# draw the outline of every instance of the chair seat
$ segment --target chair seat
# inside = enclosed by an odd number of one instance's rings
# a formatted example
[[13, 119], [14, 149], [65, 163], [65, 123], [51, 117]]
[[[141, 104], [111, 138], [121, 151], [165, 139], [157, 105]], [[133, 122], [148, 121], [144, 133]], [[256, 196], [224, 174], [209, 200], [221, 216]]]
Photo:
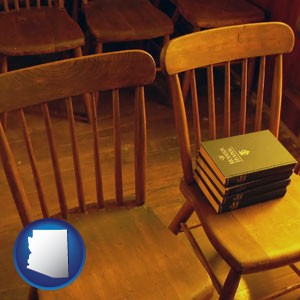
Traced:
[[196, 184], [188, 185], [182, 180], [180, 189], [187, 198], [191, 197], [204, 229], [207, 235], [216, 249], [223, 249], [220, 253], [224, 259], [238, 271], [243, 271], [243, 273], [249, 273], [290, 264], [300, 260], [300, 177], [293, 174], [291, 183], [288, 187], [286, 195], [284, 197], [242, 208], [227, 213], [217, 214], [205, 198]]
[[41, 7], [43, 8], [20, 9], [20, 11], [5, 12], [1, 12], [0, 17], [0, 27], [5, 29], [0, 32], [0, 53], [9, 56], [17, 56], [52, 53], [76, 48], [84, 45], [84, 36], [78, 24], [67, 14], [66, 10], [57, 8]]
[[108, 0], [97, 0], [93, 1], [89, 1], [87, 5], [84, 6], [84, 10], [88, 26], [91, 33], [96, 38], [98, 42], [113, 42], [130, 41], [151, 39], [171, 34], [173, 31], [173, 23], [167, 16], [156, 8], [147, 0], [140, 0], [136, 1], [132, 0], [116, 0], [112, 1]]
[[227, 0], [223, 1], [217, 0], [177, 0], [177, 3], [179, 10], [183, 17], [195, 26], [201, 28], [215, 28], [225, 26], [242, 24], [246, 23], [259, 22], [265, 20], [264, 12], [252, 4], [245, 0], [241, 0], [237, 1], [233, 0]]
[[54, 291], [38, 291], [40, 300], [53, 299], [149, 299], [208, 299], [212, 296], [213, 288], [206, 272], [191, 250], [187, 247], [162, 224], [150, 208], [143, 206], [128, 209], [123, 207], [111, 210], [90, 210], [87, 215], [79, 214], [70, 214], [69, 222], [75, 226], [81, 234], [86, 246], [86, 261], [82, 272], [76, 280], [65, 288]]

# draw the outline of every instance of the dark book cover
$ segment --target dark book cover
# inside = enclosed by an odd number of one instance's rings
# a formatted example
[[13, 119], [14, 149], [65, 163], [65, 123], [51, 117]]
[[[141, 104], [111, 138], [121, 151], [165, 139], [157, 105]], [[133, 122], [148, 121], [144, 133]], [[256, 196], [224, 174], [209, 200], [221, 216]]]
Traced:
[[[228, 186], [239, 183], [246, 182], [281, 171], [283, 172], [291, 170], [295, 167], [296, 161], [293, 157], [277, 139], [273, 135], [269, 130], [265, 130], [256, 132], [219, 139], [202, 142], [200, 148], [200, 153], [224, 186]], [[198, 161], [201, 166], [200, 157]]]
[[238, 201], [230, 203], [226, 203], [226, 204], [220, 206], [220, 213], [225, 212], [231, 211], [240, 208], [245, 207], [263, 202], [270, 200], [274, 200], [282, 197], [286, 194], [287, 188], [282, 188], [280, 189], [275, 190], [265, 193], [263, 193], [245, 201]]
[[221, 197], [223, 197], [242, 192], [248, 190], [271, 184], [276, 182], [286, 180], [284, 179], [289, 179], [293, 172], [290, 168], [287, 172], [282, 172], [282, 169], [280, 169], [276, 172], [274, 172], [270, 175], [266, 176], [246, 182], [242, 183], [235, 184], [227, 187], [223, 185], [220, 181], [216, 176], [212, 170], [206, 163], [204, 159], [201, 159], [197, 162], [195, 170], [199, 175], [201, 177], [206, 181], [206, 177], [214, 186], [217, 190]]
[[197, 178], [195, 175], [195, 179], [202, 192], [211, 205], [217, 213], [229, 212], [230, 211], [240, 208], [271, 200], [283, 197], [285, 194], [287, 189], [286, 187], [270, 191], [265, 193], [261, 193], [246, 200], [242, 200], [227, 202], [223, 204], [218, 201], [210, 191], [209, 189], [201, 178], [197, 176]]
[[290, 184], [291, 180], [290, 178], [286, 178], [282, 180], [273, 182], [258, 186], [259, 187], [247, 189], [241, 192], [234, 193], [229, 195], [221, 195], [218, 190], [210, 179], [206, 175], [203, 171], [201, 176], [196, 169], [195, 177], [196, 183], [198, 178], [201, 178], [210, 192], [219, 203], [222, 204], [230, 203], [238, 201], [247, 201], [256, 196], [262, 193], [266, 193], [275, 190], [287, 187]]

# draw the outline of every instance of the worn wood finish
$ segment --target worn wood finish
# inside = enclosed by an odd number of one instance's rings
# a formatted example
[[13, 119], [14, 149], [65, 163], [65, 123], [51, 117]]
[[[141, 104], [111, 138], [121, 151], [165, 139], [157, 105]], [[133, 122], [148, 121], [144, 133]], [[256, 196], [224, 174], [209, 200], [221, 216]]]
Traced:
[[[12, 71], [4, 75], [0, 75], [0, 99], [10, 98], [10, 100], [1, 104], [0, 112], [12, 110], [27, 106], [36, 104], [42, 101], [48, 101], [63, 98], [70, 96], [80, 95], [85, 91], [94, 92], [100, 90], [105, 90], [133, 86], [138, 84], [145, 85], [153, 81], [155, 76], [155, 70], [150, 68], [153, 62], [153, 58], [149, 55], [145, 55], [143, 51], [135, 50], [127, 51], [122, 51], [111, 54], [94, 55], [66, 60], [56, 62], [32, 67], [21, 70]], [[54, 89], [48, 89], [49, 82], [58, 88]], [[108, 77], [107, 75], [110, 70], [114, 70], [114, 74]], [[9, 97], [13, 89], [15, 93], [15, 98]], [[66, 85], [66, 80], [72, 84]], [[16, 86], [20, 87], [17, 89], [13, 88]], [[129, 61], [125, 65], [124, 61]], [[107, 77], [107, 81], [102, 79]]]
[[87, 253], [85, 266], [80, 276], [71, 285], [56, 291], [39, 291], [39, 300], [56, 299], [93, 299], [155, 299], [173, 300], [198, 299], [210, 299], [212, 292], [211, 285], [203, 268], [192, 252], [175, 237], [170, 234], [151, 209], [143, 206], [132, 209], [118, 208], [113, 212], [114, 216], [106, 211], [90, 210], [88, 215], [73, 215], [69, 220], [78, 230], [84, 239]]
[[[300, 177], [293, 174], [291, 184], [288, 188], [287, 194], [282, 198], [236, 210], [229, 213], [220, 214], [216, 214], [213, 209], [206, 200], [196, 184], [189, 185], [182, 181], [181, 182], [180, 188], [183, 193], [192, 203], [206, 233], [215, 247], [230, 266], [234, 267], [236, 271], [245, 273], [251, 273], [291, 264], [299, 260], [300, 252], [298, 241], [300, 237], [300, 232], [299, 228], [300, 224], [299, 218], [300, 210], [299, 200], [300, 193], [299, 189]], [[228, 237], [229, 231], [231, 236], [230, 243], [228, 243]]]
[[203, 0], [176, 0], [176, 4], [181, 15], [189, 22], [195, 27], [204, 28], [214, 28], [233, 25], [263, 21], [265, 18], [264, 13], [262, 10], [245, 0], [241, 0], [237, 1], [233, 0], [220, 1], [216, 0], [209, 1]]
[[65, 9], [45, 7], [38, 8], [33, 7], [29, 9], [23, 8], [18, 11], [11, 11], [8, 13], [0, 12], [0, 28], [3, 28], [0, 31], [0, 53], [7, 56], [17, 56], [52, 53], [73, 49], [84, 45], [84, 36], [79, 26], [68, 14]]
[[[227, 0], [223, 1], [215, 0], [210, 1], [204, 0], [170, 0], [177, 7], [172, 18], [175, 23], [180, 15], [181, 15], [192, 25], [194, 33], [196, 31], [234, 25], [249, 23], [260, 22], [265, 20], [264, 12], [253, 4], [246, 0], [239, 0], [238, 2], [234, 0]], [[188, 75], [185, 79], [185, 84], [183, 87], [183, 96], [186, 100], [190, 85], [190, 80]], [[249, 78], [250, 82], [253, 78], [252, 74]], [[254, 67], [254, 60], [251, 65]]]
[[[84, 44], [84, 35], [79, 26], [69, 15], [65, 9], [63, 1], [59, 0], [53, 6], [53, 1], [49, 0], [41, 5], [41, 1], [39, 0], [31, 5], [29, 0], [24, 1], [14, 0], [14, 8], [9, 6], [8, 1], [4, 1], [4, 11], [0, 11], [0, 54], [4, 56], [6, 60], [6, 70], [2, 68], [2, 72], [7, 72], [7, 57], [13, 56], [36, 55], [46, 54], [81, 48]], [[90, 109], [87, 101], [85, 101], [87, 117], [90, 118]], [[6, 120], [2, 120], [5, 127], [6, 125]]]
[[[97, 42], [96, 49], [96, 53], [99, 53], [103, 51], [103, 44], [114, 42], [141, 41], [150, 40], [156, 38], [163, 38], [162, 44], [165, 45], [169, 40], [169, 35], [173, 33], [173, 24], [170, 18], [156, 7], [149, 0], [141, 0], [137, 1], [133, 0], [116, 0], [112, 1], [108, 0], [83, 0], [83, 9], [89, 32], [93, 38]], [[159, 66], [156, 71], [160, 71]]]
[[[279, 130], [282, 78], [282, 52], [291, 52], [295, 36], [287, 25], [279, 23], [258, 23], [226, 27], [192, 34], [172, 40], [162, 51], [161, 62], [163, 68], [169, 76], [171, 84], [172, 99], [184, 178], [181, 182], [180, 189], [186, 200], [169, 227], [174, 233], [178, 233], [180, 223], [186, 222], [194, 208], [206, 234], [218, 254], [224, 259], [231, 269], [220, 293], [220, 299], [233, 299], [242, 274], [258, 272], [289, 265], [300, 260], [300, 246], [298, 242], [300, 237], [300, 207], [299, 202], [300, 192], [299, 188], [300, 178], [294, 175], [286, 195], [282, 198], [226, 213], [220, 215], [215, 212], [192, 179], [193, 173], [193, 164], [195, 160], [191, 153], [190, 136], [185, 106], [183, 100], [182, 91], [177, 72], [188, 71], [198, 67], [208, 67], [208, 120], [206, 128], [202, 127], [202, 134], [205, 129], [209, 139], [215, 138], [216, 107], [215, 103], [213, 70], [212, 65], [223, 62], [239, 59], [243, 59], [241, 94], [239, 113], [239, 120], [234, 121], [239, 125], [235, 133], [244, 133], [248, 130], [256, 130], [260, 127], [264, 78], [265, 55], [274, 53], [275, 59], [273, 86], [273, 96], [271, 100], [270, 129], [277, 137]], [[249, 57], [256, 57], [262, 55], [260, 71], [257, 116], [257, 124], [248, 129], [247, 114], [247, 66]], [[229, 91], [229, 64], [225, 62], [225, 106], [224, 115], [225, 123], [224, 130], [226, 135], [231, 134], [229, 122], [230, 118]], [[266, 45], [262, 42], [261, 37], [267, 32], [272, 33]], [[193, 136], [198, 135], [197, 129]]]
[[[284, 23], [274, 22], [264, 23], [250, 24], [238, 26], [230, 26], [226, 28], [218, 28], [187, 35], [171, 40], [169, 44], [171, 46], [165, 48], [164, 54], [160, 57], [165, 60], [163, 66], [169, 74], [176, 74], [191, 69], [207, 66], [216, 63], [221, 63], [247, 57], [251, 57], [264, 56], [274, 54], [287, 53], [292, 51], [294, 43], [294, 36], [290, 27]], [[198, 52], [194, 52], [196, 48], [201, 50], [202, 56], [198, 55]], [[184, 48], [179, 46], [184, 44]], [[280, 43], [276, 42], [280, 39]], [[177, 61], [176, 65], [173, 61]]]
[[[2, 93], [0, 96], [1, 105], [0, 112], [6, 112], [9, 110], [21, 109], [28, 106], [41, 103], [45, 121], [46, 131], [48, 139], [57, 190], [61, 211], [64, 217], [67, 217], [68, 211], [67, 203], [61, 168], [50, 115], [46, 101], [50, 101], [60, 98], [68, 98], [67, 103], [67, 108], [71, 133], [71, 138], [73, 153], [73, 159], [75, 166], [75, 174], [77, 182], [79, 205], [82, 211], [85, 211], [82, 186], [80, 176], [80, 171], [78, 147], [75, 135], [75, 129], [74, 120], [72, 116], [72, 107], [69, 96], [79, 95], [88, 91], [113, 89], [138, 85], [149, 84], [154, 80], [155, 72], [155, 66], [152, 57], [143, 51], [135, 50], [110, 54], [96, 55], [89, 57], [76, 58], [47, 64], [5, 73], [0, 75], [0, 84]], [[100, 161], [98, 139], [98, 129], [96, 109], [93, 101], [93, 113], [92, 126], [93, 132], [95, 160], [97, 193], [99, 206], [103, 206], [103, 194], [101, 185]], [[23, 189], [20, 185], [15, 188], [17, 206], [20, 207], [19, 211], [22, 218], [25, 218], [24, 224], [29, 222], [30, 217], [25, 216], [29, 214]], [[37, 181], [37, 187], [41, 184], [38, 178], [38, 174], [28, 132], [28, 128], [26, 124], [24, 115], [21, 113], [25, 137], [25, 141], [29, 150], [29, 156], [33, 163], [32, 168]], [[13, 182], [18, 181], [16, 176], [13, 172], [11, 176]], [[14, 97], [11, 97], [11, 91], [15, 91]], [[22, 198], [24, 198], [24, 204], [19, 204]], [[7, 99], [15, 99], [9, 102], [8, 103]], [[13, 86], [18, 86], [18, 89], [14, 89]], [[4, 140], [2, 145], [6, 145]], [[9, 146], [3, 146], [4, 149]]]
[[[53, 192], [47, 200], [51, 207], [51, 216], [65, 218], [77, 228], [82, 235], [87, 249], [87, 260], [82, 274], [67, 288], [54, 291], [38, 291], [39, 299], [124, 299], [129, 297], [135, 299], [210, 299], [213, 293], [213, 288], [207, 273], [187, 246], [182, 244], [161, 222], [154, 213], [143, 204], [146, 196], [146, 111], [143, 84], [153, 82], [155, 75], [155, 64], [150, 55], [143, 51], [126, 51], [118, 53], [101, 54], [90, 57], [76, 58], [34, 67], [0, 75], [0, 81], [3, 85], [9, 81], [18, 82], [19, 93], [24, 92], [25, 100], [23, 106], [38, 104], [42, 106], [47, 130], [38, 131], [40, 141], [44, 133], [49, 141], [49, 147], [43, 143], [39, 146], [43, 148], [41, 163], [38, 167], [43, 168], [49, 179], [49, 165], [53, 164], [54, 179], [47, 181], [46, 190], [53, 181], [57, 185], [59, 205], [52, 203]], [[91, 125], [83, 124], [86, 134], [84, 138], [76, 135], [71, 98], [75, 94], [90, 91], [91, 88], [104, 93], [104, 89], [113, 90], [113, 107], [114, 115], [110, 133], [115, 136], [109, 153], [101, 151], [106, 145], [99, 142], [99, 130], [95, 104], [95, 93], [93, 93]], [[24, 225], [32, 221], [31, 212], [23, 186], [27, 183], [28, 173], [22, 181], [12, 154], [13, 143], [0, 124], [0, 151], [5, 173], [10, 184], [18, 212]], [[113, 202], [110, 196], [104, 193], [105, 199], [98, 199], [99, 192], [85, 206], [85, 199], [79, 199], [83, 189], [90, 192], [96, 184], [98, 190], [100, 178], [100, 151], [102, 166], [106, 166], [106, 173], [102, 173], [103, 177], [103, 186], [106, 181], [109, 195], [113, 185], [106, 180], [113, 169], [113, 158], [120, 155], [121, 149], [129, 162], [124, 171], [126, 175], [123, 183], [124, 205], [120, 208], [120, 200]], [[134, 141], [134, 148], [128, 144], [128, 136], [126, 146], [132, 149], [133, 160], [127, 152], [122, 150], [120, 137], [121, 133], [120, 114], [121, 98], [118, 93], [118, 88], [135, 86], [135, 97], [132, 90], [126, 89], [134, 99], [127, 98], [135, 115], [132, 128], [126, 128], [125, 133], [136, 132], [130, 136]], [[48, 109], [53, 96], [53, 90], [66, 98], [68, 119], [62, 119], [58, 127], [54, 125]], [[97, 80], [93, 83], [83, 85], [79, 69], [84, 73], [87, 69]], [[4, 111], [7, 93], [0, 94], [0, 108]], [[34, 92], [34, 88], [39, 89], [39, 82], [42, 82], [44, 93]], [[98, 169], [95, 176], [96, 182], [90, 178], [94, 167]], [[29, 100], [28, 86], [31, 86], [33, 101]], [[33, 194], [32, 185], [28, 184], [27, 193]], [[22, 108], [17, 101], [10, 108]], [[71, 198], [70, 188], [71, 184], [76, 190]], [[27, 128], [31, 136], [38, 132]], [[100, 102], [100, 108], [106, 109], [105, 104]], [[117, 57], [122, 58], [122, 62], [118, 61]], [[128, 164], [133, 168], [128, 171]], [[49, 75], [51, 79], [44, 81]], [[66, 134], [70, 129], [70, 137]], [[61, 155], [66, 158], [62, 162]], [[134, 199], [139, 206], [133, 204]], [[99, 210], [99, 206], [107, 208]], [[39, 113], [36, 118], [41, 118]], [[142, 67], [143, 73], [139, 72]], [[22, 159], [26, 160], [23, 154]]]
[[[158, 75], [157, 84], [148, 86], [145, 91], [147, 116], [147, 206], [151, 207], [167, 227], [185, 200], [178, 188], [178, 181], [182, 174], [179, 152], [172, 107], [164, 105], [162, 102], [166, 95], [157, 91], [157, 87], [161, 88], [165, 86], [165, 80]], [[19, 276], [15, 270], [11, 256], [15, 238], [21, 230], [21, 226], [0, 161], [0, 179], [1, 199], [0, 222], [0, 258], [0, 300], [23, 300], [29, 288]], [[247, 299], [256, 300], [267, 294], [268, 290], [277, 290], [296, 281], [298, 276], [288, 267], [270, 271], [242, 276], [236, 299]], [[98, 115], [101, 125], [99, 129], [99, 143], [104, 154], [103, 169], [105, 193], [106, 199], [114, 198], [113, 150], [112, 119], [111, 109], [112, 101], [110, 92], [102, 92]], [[123, 159], [123, 176], [125, 187], [125, 192], [127, 196], [128, 184], [125, 180], [129, 179], [132, 193], [134, 193], [133, 168], [133, 147], [132, 143], [133, 131], [133, 90], [121, 90], [120, 100]], [[56, 197], [50, 163], [43, 162], [43, 158], [47, 159], [48, 155], [47, 142], [42, 139], [44, 132], [44, 124], [39, 111], [25, 110], [26, 118], [35, 148], [39, 149], [37, 153], [38, 167], [41, 173], [43, 182], [47, 182], [46, 196], [52, 195]], [[68, 201], [71, 207], [78, 205], [77, 200], [76, 187], [67, 183], [75, 182], [74, 175], [71, 169], [72, 163], [71, 143], [68, 137], [69, 128], [65, 118], [57, 117], [52, 113], [52, 124], [61, 134], [55, 135], [57, 144], [64, 145], [59, 160], [64, 168], [64, 177]], [[90, 163], [93, 159], [91, 135], [89, 125], [85, 123], [76, 122], [76, 130], [78, 137], [79, 147], [86, 199], [87, 203], [95, 200], [94, 176]], [[18, 164], [18, 168], [27, 181], [30, 165], [24, 150], [22, 132], [20, 131], [18, 113], [14, 112], [9, 114], [8, 133], [14, 155], [20, 158], [23, 164]], [[202, 226], [191, 230], [215, 271], [220, 282], [225, 280], [228, 270], [228, 266], [217, 254], [206, 238]], [[295, 148], [291, 138], [281, 128], [280, 133], [280, 140], [295, 157], [299, 157], [300, 149]], [[34, 191], [34, 182], [29, 182], [33, 189], [28, 195], [34, 218], [41, 218], [37, 195]], [[236, 120], [240, 111], [233, 109], [239, 102], [239, 94], [232, 90], [233, 102], [232, 120]], [[223, 85], [216, 72], [217, 87], [217, 97], [222, 100]], [[282, 299], [294, 300], [299, 298], [300, 289], [284, 296]], [[53, 205], [58, 206], [55, 197], [50, 197], [50, 214], [57, 212]], [[199, 222], [197, 216], [193, 214], [187, 225], [191, 228]], [[80, 97], [75, 97], [73, 103], [75, 112], [80, 107]], [[191, 101], [186, 103], [188, 115], [188, 119], [192, 120]], [[177, 238], [184, 244], [189, 244], [184, 234], [180, 233]], [[50, 105], [51, 113], [59, 105], [64, 109], [64, 99], [54, 106]], [[254, 109], [249, 109], [250, 125], [254, 114]], [[219, 109], [217, 119], [222, 119], [223, 110]], [[217, 128], [217, 133], [222, 133], [222, 121]], [[205, 116], [206, 108], [201, 105], [201, 110]], [[264, 114], [263, 126], [267, 125]], [[218, 298], [216, 292], [213, 299]]]
[[119, 0], [115, 1], [103, 0], [97, 0], [95, 1], [84, 1], [84, 6], [83, 7], [90, 33], [96, 38], [97, 42], [103, 43], [144, 40], [150, 39], [158, 37], [163, 37], [172, 33], [173, 31], [173, 25], [171, 20], [165, 14], [160, 11], [147, 0], [141, 0], [137, 1], [131, 0]]

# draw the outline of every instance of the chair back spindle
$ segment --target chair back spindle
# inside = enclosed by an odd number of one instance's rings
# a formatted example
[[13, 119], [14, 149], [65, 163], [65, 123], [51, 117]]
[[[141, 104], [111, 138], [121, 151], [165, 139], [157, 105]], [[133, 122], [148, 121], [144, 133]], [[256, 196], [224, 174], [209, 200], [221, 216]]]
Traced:
[[260, 60], [259, 71], [258, 87], [257, 92], [257, 102], [256, 106], [255, 123], [255, 131], [257, 131], [261, 130], [262, 122], [263, 102], [264, 90], [265, 74], [266, 56], [262, 56]]
[[[193, 171], [191, 158], [190, 137], [194, 137], [196, 152], [199, 148], [202, 139], [211, 139], [238, 134], [269, 128], [274, 135], [278, 138], [282, 95], [282, 54], [291, 52], [294, 44], [294, 33], [288, 25], [278, 22], [269, 22], [267, 23], [256, 23], [231, 26], [192, 33], [172, 40], [163, 49], [161, 56], [162, 70], [169, 75], [177, 133], [181, 152], [181, 160], [186, 183], [193, 183]], [[247, 109], [251, 109], [247, 99], [248, 92], [247, 81], [249, 59], [260, 58], [260, 62], [256, 95], [255, 115], [254, 120], [250, 121], [250, 116], [247, 116]], [[183, 96], [184, 86], [181, 86], [178, 75], [182, 72], [189, 72], [192, 71], [191, 89], [194, 130], [190, 135]], [[268, 126], [263, 119], [265, 69], [268, 55], [274, 57], [273, 79], [271, 96], [269, 100], [270, 114], [264, 119], [268, 119]], [[224, 90], [223, 125], [219, 124], [216, 114], [220, 109], [215, 93], [215, 85], [214, 72], [218, 72], [222, 67], [224, 71]], [[240, 101], [236, 103], [231, 87], [231, 71], [234, 67], [233, 63], [242, 60], [240, 92]], [[202, 98], [203, 92], [198, 98], [195, 78], [197, 69], [207, 67], [207, 84], [208, 93], [207, 106]], [[232, 120], [232, 110], [239, 108], [238, 120]], [[208, 127], [203, 126], [207, 123], [203, 119], [205, 113], [205, 107], [207, 107]], [[219, 130], [220, 126], [224, 128]]]
[[18, 171], [17, 165], [13, 155], [12, 151], [8, 142], [1, 121], [0, 123], [0, 153], [2, 161], [3, 168], [5, 172], [10, 189], [23, 226], [27, 225], [33, 221], [30, 205], [22, 183], [22, 180]]
[[240, 120], [239, 133], [241, 134], [245, 134], [246, 130], [246, 123], [247, 103], [247, 83], [248, 63], [248, 59], [246, 58], [247, 59], [243, 59], [242, 66], [242, 75], [241, 90], [241, 94], [240, 113]]
[[[73, 206], [84, 214], [88, 209], [88, 202], [95, 202], [99, 208], [105, 207], [106, 200], [111, 198], [106, 196], [103, 189], [107, 173], [114, 173], [115, 189], [115, 201], [117, 205], [125, 204], [128, 198], [131, 200], [135, 189], [135, 204], [140, 205], [145, 202], [146, 172], [146, 121], [144, 91], [143, 86], [153, 82], [155, 75], [155, 64], [153, 58], [144, 51], [136, 50], [131, 50], [71, 59], [51, 63], [14, 71], [0, 75], [0, 113], [18, 111], [23, 138], [24, 147], [27, 151], [21, 159], [14, 157], [14, 152], [9, 131], [5, 132], [0, 123], [0, 153], [5, 173], [19, 214], [23, 225], [30, 223], [37, 217], [36, 212], [33, 214], [30, 207], [35, 204], [35, 198], [31, 195], [36, 194], [37, 202], [41, 212], [38, 216], [49, 217], [59, 209], [60, 215], [66, 219]], [[123, 171], [122, 159], [121, 130], [122, 132], [120, 102], [123, 98], [120, 89], [135, 87], [134, 106], [135, 116], [132, 126], [134, 126], [132, 155], [135, 161], [132, 171], [128, 171], [130, 166], [126, 165], [126, 171], [136, 175], [126, 177], [135, 178], [134, 188], [126, 188], [126, 196], [123, 186], [128, 178], [123, 181], [122, 175]], [[111, 146], [114, 161], [114, 165], [104, 161], [108, 156], [103, 147], [99, 133], [99, 123], [101, 123], [96, 112], [96, 101], [95, 96], [98, 91], [104, 92], [112, 90], [112, 125], [113, 142]], [[78, 126], [75, 122], [73, 108], [74, 97], [80, 95], [86, 91], [92, 94], [92, 111], [93, 117], [90, 124], [83, 124], [86, 128], [88, 139], [78, 135]], [[59, 121], [51, 116], [51, 100], [63, 99], [66, 108], [67, 118]], [[45, 123], [38, 129], [33, 129], [30, 124], [34, 118], [38, 118], [40, 124]], [[57, 194], [58, 205], [48, 199], [55, 196], [54, 190]], [[90, 188], [91, 177], [94, 173], [95, 189]], [[32, 170], [33, 184], [29, 179], [28, 169]], [[102, 163], [111, 166], [112, 172], [103, 167]], [[70, 177], [74, 177], [74, 183], [71, 188]], [[42, 146], [37, 149], [35, 146], [38, 141]], [[43, 114], [36, 114], [36, 109], [40, 109]], [[39, 142], [43, 132], [44, 138], [43, 142]], [[17, 160], [22, 160], [22, 165], [16, 164]], [[48, 148], [50, 160], [44, 158], [48, 153]], [[45, 169], [47, 174], [42, 173]]]
[[54, 173], [56, 188], [58, 196], [60, 208], [63, 217], [67, 219], [68, 212], [68, 208], [65, 195], [62, 179], [62, 175], [60, 165], [58, 159], [57, 149], [55, 139], [54, 137], [52, 124], [48, 107], [47, 103], [42, 103], [41, 106], [42, 111], [44, 118], [45, 125], [47, 137], [48, 138], [49, 148], [51, 156], [52, 165]]
[[23, 109], [19, 109], [19, 115], [21, 122], [23, 131], [24, 139], [26, 146], [34, 179], [37, 192], [41, 209], [43, 217], [48, 218], [50, 217], [49, 210], [46, 202], [45, 193], [42, 184], [40, 174], [37, 167], [37, 162], [29, 132], [27, 123]]
[[199, 115], [199, 111], [198, 98], [196, 81], [195, 70], [192, 70], [191, 90], [191, 94], [193, 110], [193, 118], [195, 137], [195, 142], [196, 148], [199, 148], [200, 147], [201, 139], [201, 128]]
[[210, 139], [215, 139], [216, 137], [216, 120], [215, 101], [215, 97], [214, 80], [213, 65], [209, 65], [207, 68], [208, 80], [208, 109], [209, 129], [209, 135]]
[[142, 86], [135, 88], [135, 123], [134, 142], [135, 164], [135, 191], [138, 205], [142, 205], [145, 201], [146, 191], [146, 112], [145, 105], [144, 88]]
[[231, 104], [230, 100], [231, 96], [231, 80], [230, 75], [231, 67], [230, 62], [226, 62], [225, 65], [225, 76], [224, 99], [224, 135], [225, 137], [229, 137], [230, 136], [231, 128]]
[[122, 185], [123, 187], [122, 172], [122, 163], [121, 150], [120, 119], [120, 115], [119, 94], [119, 90], [113, 90], [113, 117], [114, 127], [113, 125], [114, 130], [113, 134], [114, 138], [115, 163], [115, 183], [116, 197], [116, 201], [119, 205], [123, 203], [123, 192]]
[[73, 98], [69, 97], [64, 101], [66, 101], [66, 105], [69, 124], [70, 133], [72, 149], [72, 152], [74, 168], [76, 184], [77, 194], [78, 200], [78, 204], [81, 212], [84, 213], [86, 212], [86, 206], [83, 182], [81, 171], [79, 152], [77, 136], [76, 134], [75, 121], [73, 109], [72, 99]]
[[60, 9], [64, 8], [64, 1], [62, 0], [52, 1], [54, 0], [48, 0], [45, 2], [41, 2], [41, 0], [37, 0], [33, 2], [29, 0], [22, 1], [18, 0], [14, 0], [11, 2], [8, 0], [3, 0], [3, 8], [4, 12], [20, 11], [22, 9], [31, 9], [32, 7], [41, 8], [42, 6], [46, 6], [50, 8], [55, 7], [62, 8]]
[[104, 206], [104, 202], [103, 187], [101, 170], [100, 155], [100, 148], [98, 140], [98, 124], [97, 119], [96, 100], [96, 96], [94, 92], [92, 95], [92, 116], [93, 116], [91, 121], [93, 136], [93, 142], [94, 160], [94, 164], [95, 180], [96, 188], [97, 202], [98, 208], [103, 208]]
[[275, 57], [274, 73], [272, 87], [271, 110], [270, 125], [270, 129], [274, 134], [277, 138], [278, 137], [279, 131], [280, 120], [282, 97], [282, 80], [283, 80], [282, 76], [283, 72], [282, 67], [283, 59], [282, 61], [283, 56], [284, 55], [280, 54]]

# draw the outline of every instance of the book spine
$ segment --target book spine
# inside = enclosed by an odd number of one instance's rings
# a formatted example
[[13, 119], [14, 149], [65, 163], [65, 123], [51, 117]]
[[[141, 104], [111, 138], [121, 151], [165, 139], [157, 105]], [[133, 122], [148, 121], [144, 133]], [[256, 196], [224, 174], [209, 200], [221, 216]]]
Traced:
[[262, 194], [255, 197], [249, 198], [248, 200], [240, 201], [235, 201], [229, 202], [222, 204], [220, 204], [219, 209], [219, 213], [221, 213], [231, 211], [240, 208], [248, 206], [269, 200], [276, 199], [284, 196], [286, 192], [286, 188], [282, 188], [282, 189], [275, 190], [271, 192]]
[[226, 177], [225, 183], [225, 187], [228, 187], [237, 184], [239, 184], [247, 182], [261, 178], [270, 175], [276, 175], [282, 173], [288, 172], [292, 169], [293, 165], [289, 165], [287, 166], [281, 167], [264, 170], [250, 173], [248, 174], [244, 174], [227, 178]]
[[280, 181], [285, 180], [291, 176], [292, 175], [292, 171], [288, 171], [290, 172], [285, 172], [273, 175], [274, 176], [270, 175], [265, 177], [261, 179], [255, 179], [252, 181], [241, 184], [234, 185], [225, 190], [225, 196], [230, 195], [237, 193], [240, 193], [248, 189], [251, 189], [259, 187], [263, 185], [265, 185], [273, 183], [277, 181]]
[[287, 179], [282, 181], [277, 182], [267, 185], [261, 186], [257, 188], [246, 190], [248, 191], [241, 192], [227, 196], [224, 197], [222, 203], [229, 203], [239, 201], [237, 202], [244, 201], [248, 201], [249, 199], [254, 197], [259, 194], [264, 193], [270, 192], [276, 190], [284, 188], [288, 186], [291, 180]]
[[198, 176], [202, 177], [206, 183], [209, 179], [218, 191], [221, 197], [228, 197], [234, 194], [245, 192], [245, 191], [267, 185], [275, 184], [279, 181], [287, 180], [292, 175], [292, 171], [284, 172], [277, 174], [273, 174], [259, 179], [255, 179], [251, 181], [239, 184], [232, 185], [226, 188], [221, 183], [214, 174], [213, 172], [200, 156], [199, 162], [197, 159], [195, 170]]

